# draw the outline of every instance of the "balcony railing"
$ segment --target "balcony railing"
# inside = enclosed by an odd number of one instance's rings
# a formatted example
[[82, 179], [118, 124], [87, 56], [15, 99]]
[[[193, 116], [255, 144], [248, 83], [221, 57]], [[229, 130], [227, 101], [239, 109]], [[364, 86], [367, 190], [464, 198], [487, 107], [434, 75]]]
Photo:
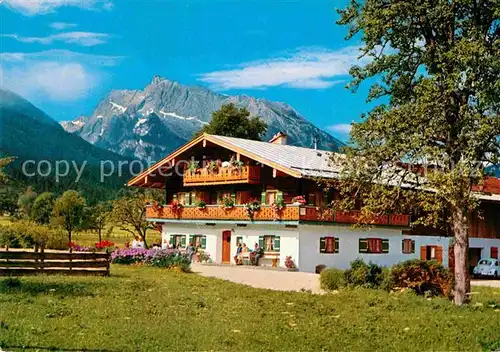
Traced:
[[[253, 212], [251, 218], [243, 205], [236, 205], [229, 209], [224, 209], [217, 205], [208, 205], [202, 209], [195, 206], [184, 206], [174, 210], [171, 206], [155, 207], [148, 206], [146, 216], [150, 219], [196, 220], [218, 220], [273, 221], [299, 221], [308, 222], [308, 221], [353, 224], [358, 223], [359, 211], [341, 212], [334, 212], [311, 206], [288, 205], [278, 213], [270, 206], [262, 205], [259, 211]], [[386, 226], [409, 226], [410, 222], [410, 216], [401, 214], [389, 214], [368, 219], [367, 224]]]
[[206, 169], [198, 169], [197, 171], [193, 172], [186, 170], [183, 177], [183, 184], [186, 186], [213, 185], [222, 184], [230, 184], [241, 183], [258, 184], [260, 181], [260, 166], [253, 166], [247, 165], [240, 168], [220, 168], [216, 171], [210, 171]]
[[[324, 209], [319, 207], [310, 206], [300, 207], [300, 220], [305, 221], [318, 221], [342, 223], [351, 224], [355, 224], [359, 222], [360, 212], [358, 211], [347, 211], [343, 212], [339, 211], [332, 211], [328, 209]], [[364, 219], [364, 223], [373, 225], [396, 226], [410, 226], [410, 215], [400, 214], [387, 214], [389, 215], [374, 216], [368, 219]]]
[[171, 206], [165, 206], [158, 208], [148, 207], [146, 213], [147, 218], [152, 219], [167, 219], [190, 220], [237, 220], [272, 221], [276, 220], [287, 221], [299, 220], [299, 206], [291, 205], [286, 207], [277, 213], [271, 206], [261, 206], [260, 210], [255, 212], [250, 217], [244, 205], [236, 205], [229, 209], [224, 209], [217, 205], [207, 205], [206, 208], [201, 209], [195, 206], [184, 206], [174, 210]]

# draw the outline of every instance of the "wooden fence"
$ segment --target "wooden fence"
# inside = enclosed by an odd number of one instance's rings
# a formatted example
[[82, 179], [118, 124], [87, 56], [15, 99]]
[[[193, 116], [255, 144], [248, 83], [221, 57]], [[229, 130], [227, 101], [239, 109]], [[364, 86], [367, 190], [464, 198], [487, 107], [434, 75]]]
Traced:
[[86, 275], [109, 276], [110, 262], [111, 257], [110, 253], [79, 252], [65, 251], [52, 251], [46, 252], [43, 248], [39, 251], [13, 250], [5, 249], [0, 249], [0, 276], [21, 276], [43, 274], [74, 275]]

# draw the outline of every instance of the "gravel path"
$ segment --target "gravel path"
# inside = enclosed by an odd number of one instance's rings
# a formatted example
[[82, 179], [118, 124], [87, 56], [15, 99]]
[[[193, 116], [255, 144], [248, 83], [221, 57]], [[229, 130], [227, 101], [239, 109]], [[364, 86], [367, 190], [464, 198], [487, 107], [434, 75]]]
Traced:
[[487, 286], [496, 288], [500, 288], [500, 280], [472, 280], [471, 283], [472, 286]]
[[[294, 291], [309, 290], [314, 293], [324, 293], [319, 286], [319, 275], [310, 273], [300, 272], [293, 272], [273, 270], [243, 266], [221, 266], [193, 264], [192, 269], [194, 272], [203, 276], [219, 278], [237, 283], [248, 285], [253, 287], [283, 291]], [[486, 286], [500, 288], [500, 280], [471, 280], [472, 286]]]
[[314, 293], [323, 293], [319, 286], [319, 275], [310, 273], [281, 271], [238, 266], [217, 266], [193, 264], [192, 269], [194, 272], [203, 276], [212, 277], [228, 280], [233, 282], [247, 285], [258, 288], [262, 288], [283, 291], [292, 291], [309, 290]]

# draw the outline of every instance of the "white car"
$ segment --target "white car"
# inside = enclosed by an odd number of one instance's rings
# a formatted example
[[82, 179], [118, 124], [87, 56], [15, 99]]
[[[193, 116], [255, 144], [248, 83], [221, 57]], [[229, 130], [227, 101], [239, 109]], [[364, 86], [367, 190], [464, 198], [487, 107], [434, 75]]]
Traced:
[[489, 259], [481, 259], [473, 270], [473, 275], [474, 277], [485, 276], [495, 278], [495, 279], [500, 278], [500, 265], [499, 260], [495, 259], [487, 258]]

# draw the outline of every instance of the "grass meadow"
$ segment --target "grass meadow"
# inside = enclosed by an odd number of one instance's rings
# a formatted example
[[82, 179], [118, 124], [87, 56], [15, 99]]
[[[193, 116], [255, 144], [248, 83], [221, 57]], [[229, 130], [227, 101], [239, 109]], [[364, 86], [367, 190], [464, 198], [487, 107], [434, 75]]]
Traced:
[[474, 288], [473, 302], [469, 306], [456, 308], [446, 299], [437, 298], [430, 300], [407, 293], [390, 294], [380, 290], [359, 289], [343, 290], [335, 294], [316, 295], [305, 292], [280, 292], [253, 288], [212, 278], [148, 267], [112, 265], [111, 277], [25, 277], [18, 280], [0, 278], [0, 347], [5, 350], [75, 350], [124, 351], [212, 350], [253, 351], [271, 350], [284, 351], [308, 350], [391, 351], [463, 350], [475, 351], [500, 349], [500, 289]]

